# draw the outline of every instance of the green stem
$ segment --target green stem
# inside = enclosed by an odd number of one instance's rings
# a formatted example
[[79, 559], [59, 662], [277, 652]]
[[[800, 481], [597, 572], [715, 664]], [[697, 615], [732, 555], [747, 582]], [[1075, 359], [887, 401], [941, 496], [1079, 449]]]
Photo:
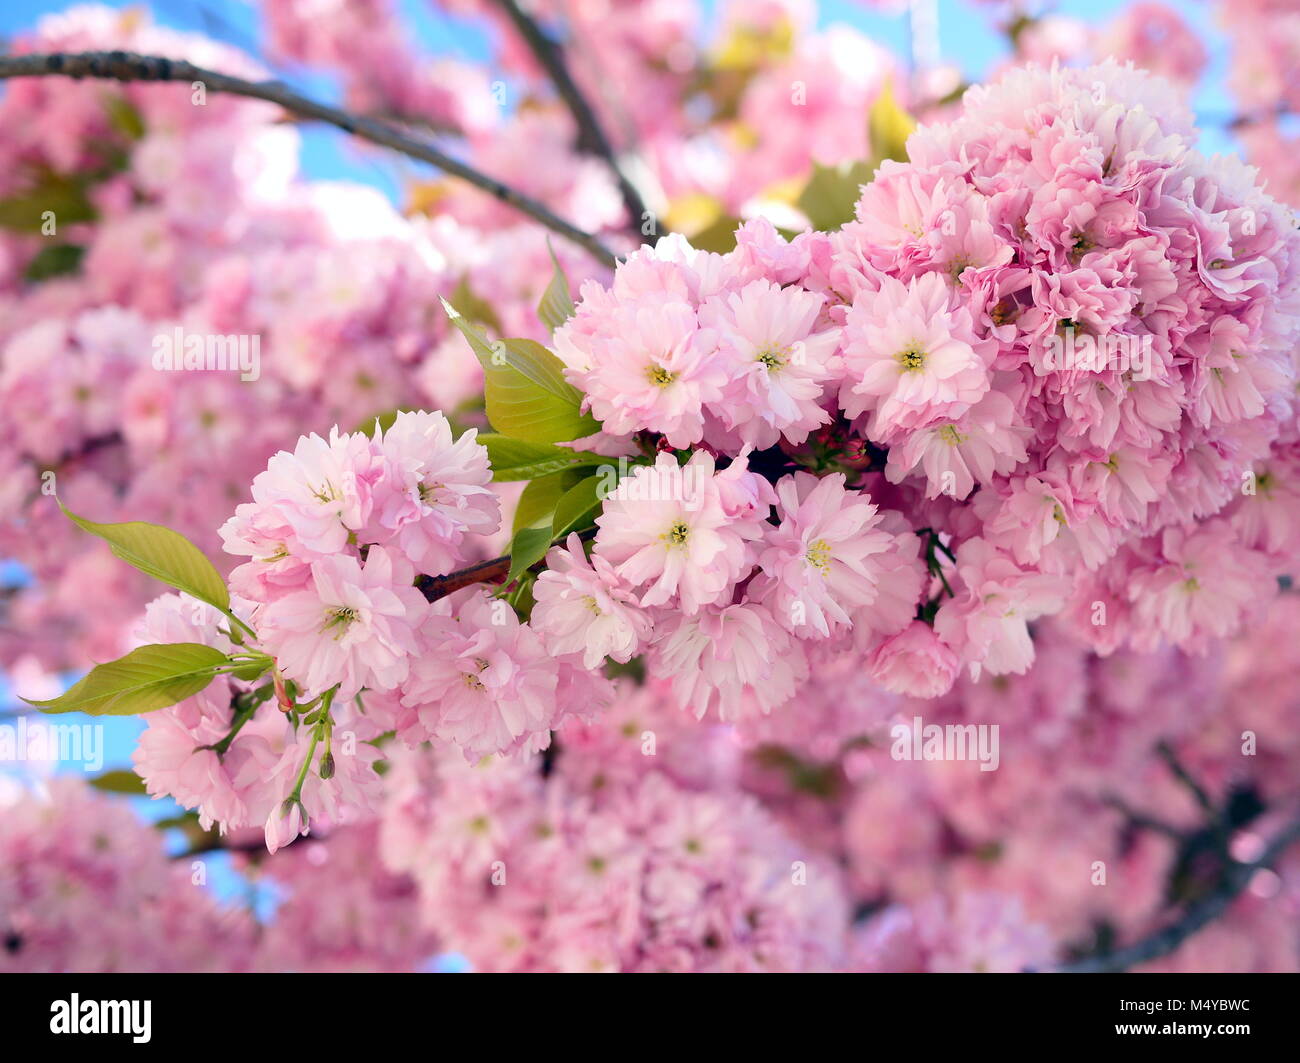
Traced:
[[[321, 697], [323, 714], [321, 719], [313, 729], [312, 741], [297, 778], [293, 792], [284, 803], [295, 802], [301, 805], [301, 792], [312, 765], [316, 748], [319, 744], [323, 735], [327, 735], [332, 725], [332, 721], [329, 714], [331, 705], [338, 688], [334, 687], [324, 693]], [[327, 736], [327, 750], [329, 741]]]
[[247, 624], [232, 612], [229, 608], [221, 610], [233, 623], [237, 625], [253, 639], [256, 641], [258, 637], [255, 631]]
[[258, 708], [273, 696], [273, 686], [269, 683], [256, 690], [239, 694], [233, 700], [235, 711], [231, 729], [221, 740], [213, 744], [198, 748], [214, 750], [219, 757], [224, 755], [243, 726], [255, 715]]
[[216, 752], [219, 758], [223, 756], [241, 729], [255, 714], [257, 706], [253, 705], [239, 711], [230, 730], [223, 739], [216, 743], [207, 747], [202, 747]]

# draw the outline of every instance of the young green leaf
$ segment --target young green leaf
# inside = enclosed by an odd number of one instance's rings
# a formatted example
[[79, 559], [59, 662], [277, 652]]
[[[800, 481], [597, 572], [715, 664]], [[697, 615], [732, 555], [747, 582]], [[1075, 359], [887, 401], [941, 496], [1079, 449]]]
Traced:
[[250, 682], [259, 678], [268, 671], [275, 661], [269, 656], [262, 656], [245, 662], [241, 662], [237, 667], [233, 668], [231, 673], [234, 677], [244, 681]]
[[22, 699], [48, 713], [82, 712], [92, 715], [133, 715], [168, 707], [203, 690], [211, 681], [218, 668], [228, 663], [226, 655], [211, 646], [193, 643], [143, 645], [115, 661], [95, 666], [90, 673], [57, 698], [43, 701]]
[[521, 620], [528, 620], [535, 604], [534, 589], [536, 582], [536, 577], [531, 573], [524, 573], [514, 588], [505, 596], [505, 600], [513, 607]]
[[59, 502], [63, 512], [81, 528], [105, 540], [115, 555], [141, 571], [197, 599], [212, 605], [224, 612], [229, 612], [229, 595], [225, 581], [204, 555], [182, 535], [162, 526], [141, 522], [98, 524], [75, 515]]
[[553, 443], [572, 440], [595, 433], [600, 427], [595, 418], [581, 412], [582, 394], [564, 379], [562, 364], [557, 357], [536, 341], [520, 338], [491, 341], [444, 299], [443, 305], [453, 323], [465, 336], [484, 369], [487, 417], [496, 431], [511, 437], [534, 443]]
[[550, 546], [552, 537], [551, 527], [523, 527], [513, 537], [510, 550], [511, 564], [506, 583], [516, 579], [525, 571], [544, 557]]
[[703, 228], [691, 235], [690, 242], [695, 249], [722, 254], [726, 254], [736, 248], [736, 231], [744, 221], [740, 217], [724, 213]]
[[476, 440], [487, 448], [494, 481], [500, 482], [538, 479], [566, 469], [589, 465], [598, 465], [611, 459], [596, 454], [572, 450], [547, 444], [532, 443], [494, 433], [479, 434]]
[[130, 140], [138, 140], [143, 138], [146, 132], [145, 124], [141, 113], [125, 97], [115, 93], [105, 96], [105, 106], [110, 123], [115, 130]]
[[543, 294], [537, 310], [538, 316], [552, 334], [566, 322], [576, 311], [568, 281], [548, 239], [548, 249], [553, 265], [553, 276]]
[[812, 176], [797, 201], [797, 205], [809, 219], [814, 228], [821, 231], [834, 231], [853, 220], [862, 185], [872, 180], [874, 169], [869, 163], [858, 162], [846, 167], [832, 167], [814, 163]]
[[887, 159], [906, 161], [908, 157], [906, 146], [907, 139], [916, 128], [916, 121], [898, 106], [891, 83], [887, 81], [869, 110], [868, 129], [873, 158], [877, 163]]
[[490, 327], [499, 332], [501, 328], [500, 320], [491, 305], [476, 295], [469, 285], [467, 277], [462, 277], [449, 299], [453, 306], [468, 320]]
[[29, 262], [24, 272], [24, 278], [31, 282], [39, 282], [59, 276], [74, 274], [80, 269], [85, 253], [84, 246], [70, 244], [49, 244], [41, 249]]
[[560, 498], [570, 485], [564, 473], [557, 473], [528, 482], [516, 506], [512, 523], [512, 534], [524, 528], [535, 527], [550, 528], [556, 506]]
[[591, 476], [580, 481], [562, 496], [556, 506], [552, 528], [552, 539], [561, 540], [572, 531], [579, 531], [592, 525], [596, 516], [600, 513], [603, 503], [599, 491], [602, 480], [600, 476]]
[[0, 200], [0, 228], [23, 233], [40, 233], [47, 217], [52, 216], [60, 227], [76, 223], [95, 220], [97, 213], [90, 200], [85, 180], [46, 172], [23, 192]]
[[125, 770], [111, 770], [103, 773], [88, 780], [91, 787], [104, 792], [134, 795], [146, 795], [147, 791], [143, 779], [133, 771]]

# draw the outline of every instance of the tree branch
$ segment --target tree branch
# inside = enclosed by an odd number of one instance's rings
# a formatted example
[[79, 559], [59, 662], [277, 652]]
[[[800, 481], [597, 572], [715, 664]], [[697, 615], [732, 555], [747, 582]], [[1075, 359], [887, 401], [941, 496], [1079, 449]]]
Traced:
[[644, 234], [642, 223], [648, 212], [641, 194], [621, 168], [612, 145], [592, 107], [570, 73], [561, 48], [515, 0], [497, 0], [551, 81], [576, 122], [578, 130], [577, 149], [582, 152], [602, 159], [616, 180], [628, 217], [628, 229], [645, 241], [655, 243], [661, 234], [657, 224], [651, 234]]
[[507, 555], [476, 564], [464, 569], [447, 575], [435, 577], [420, 575], [416, 581], [416, 586], [423, 594], [428, 602], [432, 602], [473, 584], [481, 582], [498, 582], [508, 575], [511, 561], [511, 556]]
[[416, 158], [465, 181], [514, 208], [582, 248], [607, 267], [613, 267], [616, 257], [600, 240], [556, 215], [545, 205], [455, 159], [430, 144], [412, 138], [388, 124], [349, 113], [302, 96], [276, 81], [253, 82], [198, 67], [185, 61], [114, 51], [106, 52], [66, 53], [0, 56], [0, 78], [46, 76], [89, 77], [122, 81], [202, 83], [207, 90], [268, 101], [300, 116], [328, 123], [350, 134]]
[[[510, 554], [481, 562], [449, 574], [435, 577], [421, 574], [416, 578], [416, 586], [424, 595], [427, 601], [432, 602], [473, 584], [483, 582], [500, 582], [508, 575], [511, 563]], [[593, 526], [578, 532], [579, 538], [585, 542], [595, 537], [598, 529]], [[562, 545], [561, 541], [553, 540], [551, 545]]]
[[1132, 945], [1098, 956], [1090, 957], [1051, 969], [1057, 973], [1115, 973], [1163, 957], [1173, 952], [1186, 940], [1222, 914], [1244, 889], [1257, 871], [1270, 868], [1290, 846], [1300, 840], [1300, 816], [1279, 832], [1257, 860], [1247, 863], [1229, 860], [1225, 865], [1219, 881], [1207, 896], [1186, 908], [1182, 915], [1171, 924]]

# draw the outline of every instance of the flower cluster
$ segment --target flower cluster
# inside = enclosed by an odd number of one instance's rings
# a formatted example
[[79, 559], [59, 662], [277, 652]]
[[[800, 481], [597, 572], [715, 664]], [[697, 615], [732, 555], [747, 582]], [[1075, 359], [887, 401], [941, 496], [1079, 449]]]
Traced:
[[808, 673], [808, 654], [855, 647], [861, 651], [908, 625], [923, 576], [913, 536], [887, 530], [873, 504], [846, 488], [841, 473], [819, 478], [803, 472], [781, 477], [775, 487], [748, 467], [747, 450], [720, 471], [710, 453], [700, 450], [683, 466], [670, 454], [660, 454], [654, 464], [636, 467], [605, 499], [589, 561], [577, 537], [551, 552], [536, 585], [537, 605], [531, 621], [557, 659], [592, 664], [607, 655], [619, 662], [643, 652], [652, 673], [671, 678], [677, 703], [701, 717], [712, 710], [725, 720], [769, 712], [789, 700]]
[[[253, 502], [242, 504], [221, 531], [230, 552], [251, 558], [231, 573], [238, 606], [258, 628], [260, 645], [275, 658], [281, 713], [263, 711], [236, 679], [224, 680], [176, 706], [152, 715], [136, 754], [136, 764], [152, 793], [169, 793], [223, 830], [264, 822], [272, 851], [309, 828], [312, 813], [335, 825], [371, 808], [379, 790], [376, 739], [393, 728], [413, 742], [436, 735], [461, 745], [471, 757], [512, 748], [547, 730], [556, 711], [557, 669], [513, 613], [494, 626], [487, 602], [470, 597], [454, 619], [445, 610], [451, 598], [432, 607], [415, 585], [415, 575], [444, 575], [472, 556], [473, 538], [495, 532], [500, 513], [483, 449], [472, 430], [455, 440], [447, 420], [439, 413], [399, 413], [388, 430], [303, 438], [293, 453], [278, 453], [253, 483]], [[142, 643], [202, 642], [230, 650], [213, 610], [171, 594], [151, 603], [139, 636]], [[327, 728], [298, 727], [298, 706], [320, 706]], [[322, 738], [329, 767], [310, 772]], [[410, 718], [396, 719], [398, 697], [410, 710]], [[363, 691], [381, 695], [368, 714]], [[484, 705], [499, 706], [499, 715], [490, 718]]]
[[[880, 678], [899, 692], [940, 694], [958, 665], [995, 674], [1022, 673], [1034, 659], [1027, 622], [1059, 612], [1097, 649], [1170, 643], [1195, 650], [1238, 627], [1271, 576], [1285, 571], [1300, 542], [1281, 527], [1297, 515], [1281, 472], [1294, 450], [1295, 312], [1300, 248], [1290, 212], [1267, 196], [1239, 162], [1199, 155], [1188, 115], [1166, 84], [1114, 62], [1079, 70], [1019, 68], [994, 87], [971, 89], [954, 121], [920, 128], [908, 142], [911, 162], [886, 162], [862, 192], [854, 220], [835, 233], [804, 233], [787, 243], [765, 222], [744, 225], [730, 254], [706, 253], [674, 239], [628, 257], [608, 290], [588, 281], [577, 313], [556, 336], [557, 351], [606, 432], [633, 446], [648, 435], [673, 448], [701, 448], [682, 472], [723, 461], [777, 470], [779, 525], [753, 550], [759, 573], [748, 583], [749, 510], [720, 525], [709, 496], [693, 517], [671, 503], [607, 504], [595, 550], [646, 606], [679, 605], [673, 664], [692, 662], [691, 639], [746, 668], [724, 631], [741, 628], [757, 658], [782, 658], [781, 630], [802, 640], [852, 638], [855, 650], [875, 654]], [[893, 559], [906, 551], [885, 529], [918, 532], [939, 591]], [[649, 494], [676, 464], [663, 458], [627, 482]], [[900, 635], [914, 614], [932, 627], [884, 649], [879, 638]], [[787, 683], [764, 677], [775, 699]]]
[[[835, 868], [788, 837], [751, 797], [694, 791], [669, 773], [638, 766], [632, 772], [608, 773], [600, 769], [619, 744], [635, 749], [643, 740], [600, 727], [604, 740], [589, 736], [572, 751], [566, 743], [555, 775], [545, 780], [519, 760], [469, 764], [416, 752], [394, 759], [391, 800], [382, 820], [382, 853], [390, 865], [416, 879], [425, 925], [445, 929], [445, 946], [466, 956], [481, 971], [824, 971], [839, 964], [848, 915]], [[645, 766], [654, 762], [634, 752], [628, 755]], [[696, 736], [682, 734], [683, 745], [696, 743]]]
[[[1102, 652], [1172, 644], [1196, 652], [1235, 629], [1294, 551], [1284, 483], [1292, 382], [1294, 240], [1285, 212], [1234, 171], [1195, 155], [1183, 120], [1158, 83], [1113, 64], [1082, 73], [1028, 70], [968, 97], [962, 117], [911, 138], [912, 163], [884, 165], [843, 230], [783, 240], [769, 224], [749, 223], [728, 255], [698, 251], [677, 237], [629, 256], [607, 290], [592, 281], [554, 341], [567, 374], [602, 427], [590, 444], [621, 453], [619, 473], [601, 491], [590, 545], [576, 533], [547, 554], [526, 609], [472, 585], [429, 604], [414, 583], [462, 567], [499, 522], [486, 451], [470, 432], [456, 439], [442, 414], [400, 413], [385, 431], [306, 437], [271, 461], [222, 533], [228, 551], [251, 558], [230, 576], [266, 651], [301, 703], [413, 746], [431, 739], [459, 747], [467, 757], [545, 750], [564, 715], [608, 705], [614, 696], [601, 665], [641, 659], [667, 699], [696, 716], [746, 722], [778, 711], [841, 657], [858, 662], [882, 696], [942, 697], [961, 674], [1024, 675], [1036, 656], [1030, 624], [1053, 616], [1073, 638]], [[263, 721], [226, 742], [219, 755], [172, 741], [173, 759], [206, 758], [208, 780], [264, 765], [251, 789], [187, 789], [175, 764], [146, 761], [145, 777], [227, 827], [264, 819], [272, 848], [308, 828], [302, 778], [325, 731], [294, 728], [261, 753]], [[328, 822], [374, 807], [374, 780], [364, 757], [308, 776]], [[1123, 356], [1125, 364], [1069, 362], [1083, 343]], [[194, 699], [163, 718], [229, 718]]]
[[[246, 827], [264, 827], [267, 846], [273, 852], [309, 829], [311, 815], [324, 824], [342, 824], [375, 809], [381, 797], [381, 780], [373, 768], [381, 754], [375, 743], [384, 732], [351, 698], [332, 708], [330, 736], [324, 754], [331, 756], [332, 772], [303, 774], [303, 763], [310, 763], [318, 747], [317, 735], [282, 712], [266, 709], [248, 684], [232, 678], [217, 680], [200, 693], [149, 715], [132, 759], [150, 794], [172, 796], [183, 808], [196, 810], [202, 828], [217, 827], [223, 834]], [[152, 602], [135, 633], [138, 643], [201, 643], [228, 650], [231, 646], [217, 624], [222, 618], [210, 607], [173, 593]]]
[[277, 453], [253, 484], [253, 502], [242, 504], [221, 531], [227, 552], [252, 558], [231, 574], [232, 589], [254, 604], [253, 621], [284, 672], [310, 699], [339, 684], [339, 698], [350, 699], [364, 687], [393, 690], [407, 678], [410, 658], [417, 653], [416, 630], [426, 602], [413, 585], [416, 573], [434, 576], [449, 573], [469, 559], [467, 538], [497, 531], [500, 504], [489, 488], [488, 458], [473, 429], [456, 439], [442, 413], [401, 413], [386, 431], [376, 424], [373, 435], [332, 433], [327, 440], [313, 434], [300, 440], [293, 453]]
[[[0, 128], [13, 158], [0, 180], [0, 543], [1, 665], [23, 695], [56, 697], [62, 674], [142, 645], [202, 644], [226, 658], [200, 693], [143, 715], [133, 763], [149, 794], [191, 811], [151, 826], [66, 776], [18, 789], [0, 773], [0, 970], [412, 970], [449, 951], [477, 970], [1006, 971], [1040, 968], [1158, 935], [1281, 835], [1297, 789], [1300, 525], [1296, 217], [1271, 196], [1300, 201], [1291, 118], [1300, 23], [1287, 0], [1226, 4], [1241, 141], [1261, 171], [1199, 153], [1184, 97], [1207, 60], [1189, 24], [1160, 2], [1134, 3], [1101, 32], [1057, 16], [1016, 16], [1013, 68], [958, 100], [956, 67], [899, 78], [893, 58], [850, 27], [818, 28], [810, 0], [723, 3], [707, 45], [690, 0], [539, 0], [525, 11], [555, 36], [647, 212], [642, 218], [501, 4], [453, 0], [452, 11], [490, 24], [491, 65], [428, 57], [387, 0], [262, 0], [268, 57], [326, 73], [356, 111], [457, 136], [457, 155], [621, 252], [660, 221], [678, 234], [622, 256], [613, 273], [466, 181], [411, 181], [401, 211], [375, 190], [300, 178], [297, 133], [275, 105], [175, 84], [16, 78], [0, 95]], [[1300, 866], [1294, 849], [1252, 874], [1216, 922], [1155, 968], [1294, 970]], [[149, 603], [126, 566], [61, 514], [53, 493], [98, 521], [157, 520], [234, 561], [229, 613], [175, 592]], [[256, 80], [268, 74], [232, 48], [151, 26], [145, 14], [86, 5], [43, 19], [15, 53], [116, 49], [172, 56]], [[253, 374], [161, 372], [151, 353], [186, 336], [261, 343]], [[547, 388], [512, 425], [492, 339], [525, 336]], [[275, 912], [264, 927], [201, 887], [209, 850], [220, 849]], [[965, 737], [980, 756], [912, 751], [923, 725]], [[880, 127], [896, 98], [926, 121], [906, 145]], [[580, 440], [548, 435], [550, 398], [596, 429]], [[522, 496], [489, 461], [489, 447], [537, 467]], [[485, 336], [477, 364], [438, 306], [440, 295]], [[53, 197], [59, 232], [38, 232], [29, 215]], [[573, 393], [563, 396], [539, 343], [554, 348]], [[5, 773], [19, 732], [0, 727]]]
[[125, 807], [72, 778], [52, 779], [42, 794], [32, 796], [6, 786], [0, 795], [0, 972], [135, 971], [186, 972], [247, 970], [251, 968], [256, 927], [246, 912], [219, 904], [185, 864], [169, 863], [157, 833]]

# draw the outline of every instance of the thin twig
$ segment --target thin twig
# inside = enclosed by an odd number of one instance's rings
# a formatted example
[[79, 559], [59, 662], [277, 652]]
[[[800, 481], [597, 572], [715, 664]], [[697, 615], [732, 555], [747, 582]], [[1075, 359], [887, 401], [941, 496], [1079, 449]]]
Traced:
[[613, 147], [592, 107], [572, 77], [561, 48], [520, 5], [516, 0], [497, 0], [549, 78], [574, 119], [578, 130], [577, 147], [579, 151], [602, 159], [616, 180], [628, 217], [628, 229], [650, 243], [656, 242], [661, 234], [657, 224], [652, 226], [653, 232], [646, 234], [642, 224], [649, 213], [640, 192], [627, 176], [618, 161]]
[[175, 82], [200, 83], [208, 90], [267, 101], [298, 115], [330, 124], [350, 134], [397, 151], [430, 164], [465, 181], [523, 213], [582, 248], [603, 264], [612, 267], [616, 257], [600, 240], [556, 215], [547, 206], [484, 174], [423, 141], [414, 139], [388, 124], [331, 107], [298, 94], [279, 81], [254, 82], [198, 67], [185, 61], [118, 51], [106, 52], [67, 53], [0, 56], [0, 78], [47, 76], [89, 77], [131, 82]]
[[1215, 814], [1214, 806], [1208, 794], [1200, 784], [1185, 768], [1170, 745], [1162, 740], [1156, 747], [1157, 752], [1175, 777], [1192, 795], [1203, 812], [1211, 816]]

